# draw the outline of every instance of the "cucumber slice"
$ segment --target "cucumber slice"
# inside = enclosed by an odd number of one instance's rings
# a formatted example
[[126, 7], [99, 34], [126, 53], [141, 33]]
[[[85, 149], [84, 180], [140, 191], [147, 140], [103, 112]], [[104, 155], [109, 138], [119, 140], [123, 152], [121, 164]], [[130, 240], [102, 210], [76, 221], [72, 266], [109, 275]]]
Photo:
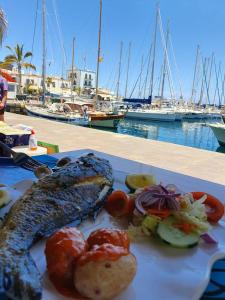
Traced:
[[159, 224], [157, 229], [157, 233], [162, 240], [167, 243], [174, 247], [184, 248], [188, 248], [196, 246], [198, 244], [200, 236], [196, 233], [195, 232], [188, 234], [185, 233], [179, 229], [173, 226], [177, 221], [176, 218], [171, 216], [165, 219]]

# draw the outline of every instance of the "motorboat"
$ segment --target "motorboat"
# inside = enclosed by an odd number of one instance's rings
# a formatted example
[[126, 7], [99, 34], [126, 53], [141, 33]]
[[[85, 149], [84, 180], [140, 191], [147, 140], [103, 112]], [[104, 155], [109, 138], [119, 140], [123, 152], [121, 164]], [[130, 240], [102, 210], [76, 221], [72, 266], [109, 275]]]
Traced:
[[220, 123], [216, 123], [214, 124], [210, 124], [208, 125], [212, 130], [218, 141], [218, 142], [221, 146], [225, 146], [225, 124]]

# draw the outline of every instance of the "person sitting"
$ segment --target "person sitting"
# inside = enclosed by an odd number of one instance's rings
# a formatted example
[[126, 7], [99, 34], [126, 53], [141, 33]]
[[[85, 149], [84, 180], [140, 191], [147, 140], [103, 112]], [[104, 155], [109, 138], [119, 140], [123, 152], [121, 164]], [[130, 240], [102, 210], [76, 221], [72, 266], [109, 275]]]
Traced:
[[6, 80], [3, 76], [0, 75], [0, 121], [4, 121], [4, 113], [6, 105], [7, 99], [8, 88], [8, 84]]

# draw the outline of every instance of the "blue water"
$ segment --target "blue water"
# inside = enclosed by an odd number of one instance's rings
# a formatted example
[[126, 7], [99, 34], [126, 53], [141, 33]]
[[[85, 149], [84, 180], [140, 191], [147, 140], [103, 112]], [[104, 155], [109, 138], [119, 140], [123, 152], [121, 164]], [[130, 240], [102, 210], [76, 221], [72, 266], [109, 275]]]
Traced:
[[[126, 119], [121, 121], [117, 129], [118, 133], [131, 135], [148, 139], [163, 141], [192, 147], [225, 153], [225, 147], [219, 146], [218, 142], [211, 129], [207, 125], [207, 121], [193, 121], [171, 122], [165, 122], [153, 121], [151, 122]], [[212, 123], [211, 119], [209, 122]]]

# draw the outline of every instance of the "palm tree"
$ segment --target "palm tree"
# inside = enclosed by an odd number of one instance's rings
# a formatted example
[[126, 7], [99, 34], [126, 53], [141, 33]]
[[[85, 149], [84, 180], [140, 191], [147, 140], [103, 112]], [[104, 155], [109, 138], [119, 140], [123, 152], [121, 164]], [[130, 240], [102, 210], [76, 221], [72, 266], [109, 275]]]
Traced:
[[6, 20], [4, 11], [0, 8], [0, 45], [2, 45], [3, 40], [6, 33], [8, 22], [7, 24], [7, 20]]
[[46, 79], [47, 87], [49, 87], [49, 92], [51, 92], [51, 85], [53, 85], [53, 79], [51, 77], [47, 77]]
[[9, 46], [5, 46], [11, 51], [12, 54], [5, 57], [3, 64], [8, 65], [16, 65], [18, 69], [19, 77], [19, 87], [18, 92], [21, 93], [22, 75], [22, 68], [30, 68], [34, 70], [36, 70], [36, 67], [32, 64], [25, 61], [27, 57], [32, 57], [32, 52], [28, 52], [24, 53], [23, 47], [23, 43], [21, 46], [18, 44], [13, 48]]

